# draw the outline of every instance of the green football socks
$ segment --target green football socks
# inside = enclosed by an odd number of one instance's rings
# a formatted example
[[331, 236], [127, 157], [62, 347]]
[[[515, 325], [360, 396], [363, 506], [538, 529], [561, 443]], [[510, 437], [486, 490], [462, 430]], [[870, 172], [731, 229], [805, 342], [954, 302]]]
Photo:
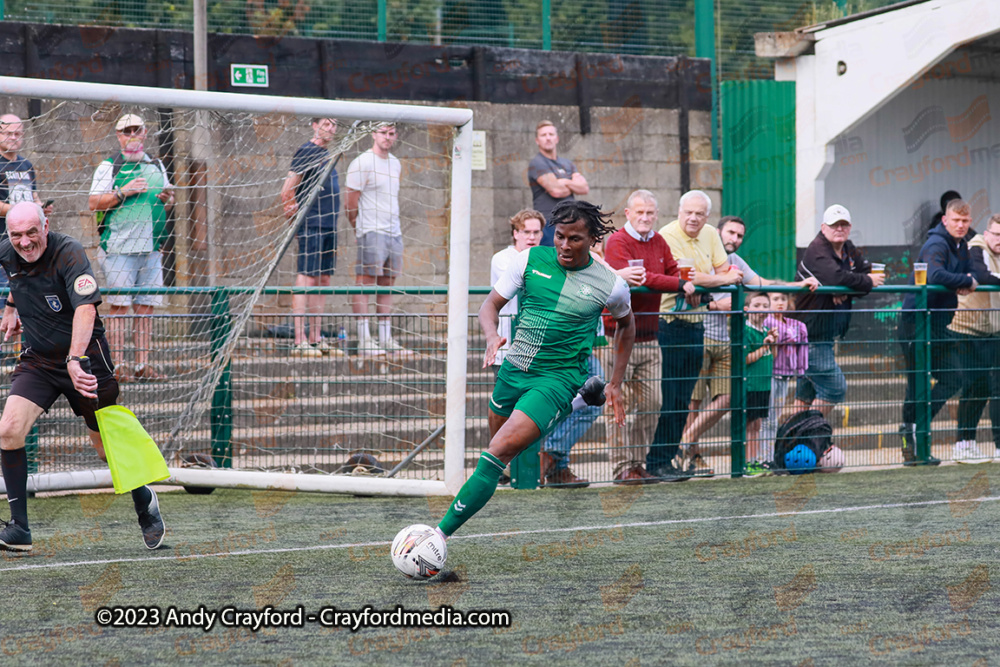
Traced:
[[470, 518], [485, 506], [494, 493], [498, 485], [500, 476], [506, 467], [496, 457], [487, 452], [483, 452], [474, 473], [463, 485], [449, 509], [438, 526], [446, 536], [450, 536]]

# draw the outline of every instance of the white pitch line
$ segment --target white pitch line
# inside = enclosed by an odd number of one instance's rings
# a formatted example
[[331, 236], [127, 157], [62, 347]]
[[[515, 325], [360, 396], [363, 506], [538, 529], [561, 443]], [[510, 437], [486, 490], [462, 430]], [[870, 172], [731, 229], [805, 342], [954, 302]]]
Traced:
[[[625, 528], [638, 528], [682, 524], [814, 515], [819, 514], [838, 513], [974, 502], [988, 502], [1000, 500], [1000, 495], [970, 499], [933, 500], [835, 508], [802, 511], [704, 517], [685, 519], [676, 519], [595, 526], [582, 526], [559, 528], [550, 528], [452, 536], [448, 541], [484, 538], [511, 537], [522, 535], [545, 534]], [[184, 561], [207, 558], [274, 554], [342, 549], [389, 545], [391, 540], [359, 543], [234, 551], [204, 554], [157, 556], [93, 560], [60, 563], [28, 564], [0, 568], [0, 572], [33, 570], [139, 562], [146, 563], [160, 561]], [[13, 560], [25, 557], [15, 555], [9, 556], [4, 552], [3, 558]]]

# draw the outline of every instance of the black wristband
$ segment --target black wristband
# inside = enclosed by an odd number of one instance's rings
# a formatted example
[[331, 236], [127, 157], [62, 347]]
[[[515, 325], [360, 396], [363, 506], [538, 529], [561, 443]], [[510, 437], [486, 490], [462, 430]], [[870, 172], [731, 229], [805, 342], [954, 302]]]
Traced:
[[7, 307], [16, 308], [16, 304], [9, 300], [6, 300], [5, 304]]

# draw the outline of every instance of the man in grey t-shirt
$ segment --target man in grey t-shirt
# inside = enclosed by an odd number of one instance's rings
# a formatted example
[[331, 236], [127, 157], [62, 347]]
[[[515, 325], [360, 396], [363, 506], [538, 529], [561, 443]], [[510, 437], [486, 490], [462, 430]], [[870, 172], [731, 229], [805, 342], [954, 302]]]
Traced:
[[[557, 151], [559, 139], [557, 130], [551, 121], [543, 120], [537, 125], [535, 140], [540, 152], [528, 163], [528, 181], [531, 188], [533, 201], [532, 208], [542, 213], [547, 221], [554, 207], [561, 201], [573, 201], [576, 195], [585, 195], [589, 193], [589, 186], [585, 178], [577, 171], [573, 162], [566, 158], [558, 158]], [[544, 226], [541, 245], [552, 246], [554, 227]]]
[[[731, 296], [726, 293], [716, 293], [708, 307], [711, 312], [704, 319], [704, 359], [700, 377], [695, 387], [689, 406], [689, 420], [682, 437], [682, 443], [695, 444], [702, 433], [708, 430], [724, 416], [730, 405], [730, 395], [731, 357], [728, 313], [731, 309]], [[720, 219], [718, 231], [730, 263], [743, 272], [743, 284], [750, 288], [773, 285], [779, 282], [760, 277], [736, 252], [742, 244], [746, 229], [744, 221], [739, 216], [725, 216]], [[815, 289], [820, 283], [811, 277], [788, 285]], [[699, 413], [699, 409], [706, 391], [708, 391], [709, 404]], [[697, 445], [688, 450], [688, 458], [697, 457]]]

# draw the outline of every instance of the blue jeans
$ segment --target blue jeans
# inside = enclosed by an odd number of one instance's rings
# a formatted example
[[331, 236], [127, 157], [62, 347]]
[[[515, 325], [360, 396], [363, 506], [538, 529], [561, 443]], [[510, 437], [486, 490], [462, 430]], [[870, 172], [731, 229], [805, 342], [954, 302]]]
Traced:
[[[569, 451], [579, 439], [584, 436], [586, 432], [603, 411], [603, 406], [588, 406], [582, 409], [572, 412], [556, 425], [543, 444], [542, 450], [554, 458], [553, 470], [569, 468]], [[598, 376], [604, 379], [604, 372], [596, 356], [592, 352], [588, 359], [588, 376]]]
[[796, 386], [796, 399], [806, 403], [811, 403], [817, 399], [832, 404], [838, 404], [843, 402], [846, 396], [847, 385], [844, 375], [836, 361], [834, 350], [834, 342], [810, 342], [808, 350], [809, 355], [808, 366], [804, 375], [799, 377]]
[[646, 458], [647, 469], [655, 470], [671, 462], [677, 454], [688, 412], [689, 403], [703, 363], [704, 343], [704, 326], [700, 323], [691, 323], [676, 319], [668, 323], [661, 319], [659, 323], [658, 339], [661, 347], [662, 365], [661, 387], [662, 391], [662, 408], [656, 430]]

